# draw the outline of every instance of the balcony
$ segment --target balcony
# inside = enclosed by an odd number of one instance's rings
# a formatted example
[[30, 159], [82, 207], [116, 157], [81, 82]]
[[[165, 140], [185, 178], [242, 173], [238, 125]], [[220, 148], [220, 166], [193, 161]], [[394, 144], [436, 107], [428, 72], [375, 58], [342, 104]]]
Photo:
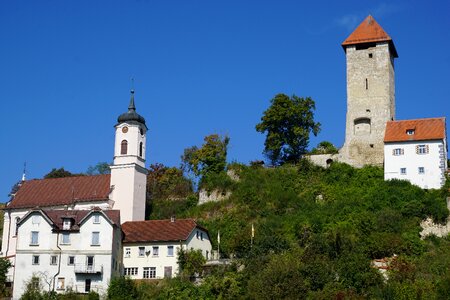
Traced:
[[75, 264], [74, 268], [74, 272], [76, 273], [83, 274], [102, 274], [103, 272], [103, 265], [89, 264]]

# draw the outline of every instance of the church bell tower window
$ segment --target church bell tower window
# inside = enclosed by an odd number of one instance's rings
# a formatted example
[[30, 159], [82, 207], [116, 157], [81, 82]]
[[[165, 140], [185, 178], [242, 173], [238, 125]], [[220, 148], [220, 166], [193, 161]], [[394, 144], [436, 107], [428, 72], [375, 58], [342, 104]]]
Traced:
[[143, 144], [144, 143], [140, 142], [139, 149], [139, 156], [142, 157], [143, 155]]
[[127, 153], [128, 144], [127, 140], [123, 140], [121, 143], [121, 153], [122, 155], [126, 155]]

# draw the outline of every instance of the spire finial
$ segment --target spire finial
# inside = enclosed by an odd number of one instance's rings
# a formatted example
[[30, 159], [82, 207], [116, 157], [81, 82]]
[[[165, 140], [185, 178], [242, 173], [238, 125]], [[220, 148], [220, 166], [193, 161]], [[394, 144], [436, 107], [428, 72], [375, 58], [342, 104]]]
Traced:
[[131, 89], [130, 93], [131, 93], [130, 99], [130, 103], [128, 108], [130, 112], [131, 111], [135, 111], [136, 110], [134, 100], [134, 79], [135, 78], [131, 77]]
[[23, 175], [22, 176], [22, 181], [25, 181], [26, 179], [26, 160], [24, 163]]

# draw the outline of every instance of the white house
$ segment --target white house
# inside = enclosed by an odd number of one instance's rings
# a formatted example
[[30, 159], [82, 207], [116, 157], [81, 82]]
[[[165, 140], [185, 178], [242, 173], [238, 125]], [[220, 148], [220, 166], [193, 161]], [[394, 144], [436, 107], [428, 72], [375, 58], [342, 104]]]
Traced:
[[106, 210], [113, 209], [120, 210], [122, 222], [144, 220], [145, 216], [146, 189], [145, 148], [147, 127], [145, 123], [145, 119], [136, 112], [134, 97], [134, 91], [131, 91], [130, 101], [128, 111], [120, 115], [115, 126], [115, 136], [114, 159], [110, 175], [83, 176], [22, 181], [18, 190], [7, 203], [4, 209], [4, 220], [2, 246], [0, 255], [11, 260], [13, 267], [8, 270], [7, 281], [13, 282], [17, 237], [17, 224], [26, 214], [36, 207], [47, 210], [87, 210], [97, 207]]
[[391, 121], [387, 122], [384, 141], [384, 155], [385, 159], [384, 166], [385, 180], [394, 179], [401, 179], [410, 181], [413, 184], [425, 189], [437, 189], [443, 186], [445, 182], [445, 173], [447, 169], [447, 156], [446, 121], [444, 117], [436, 118], [396, 121]]
[[195, 250], [200, 249], [206, 260], [210, 258], [212, 248], [210, 238], [207, 230], [199, 225], [192, 219], [177, 219], [173, 218], [169, 220], [157, 220], [126, 222], [122, 224], [122, 228], [124, 236], [123, 243], [123, 255], [124, 275], [134, 279], [152, 279], [169, 278], [178, 274], [179, 270], [177, 259], [177, 254], [180, 248], [187, 250], [193, 249]]
[[120, 275], [121, 271], [122, 249], [121, 241], [122, 237], [120, 226], [120, 212], [116, 210], [108, 210], [95, 209], [91, 210], [32, 210], [22, 217], [18, 224], [18, 234], [15, 265], [16, 263], [13, 293], [13, 299], [19, 299], [26, 288], [26, 283], [36, 276], [44, 290], [53, 290], [57, 292], [63, 292], [69, 289], [81, 293], [93, 290], [103, 294], [107, 291], [108, 283], [112, 276]]

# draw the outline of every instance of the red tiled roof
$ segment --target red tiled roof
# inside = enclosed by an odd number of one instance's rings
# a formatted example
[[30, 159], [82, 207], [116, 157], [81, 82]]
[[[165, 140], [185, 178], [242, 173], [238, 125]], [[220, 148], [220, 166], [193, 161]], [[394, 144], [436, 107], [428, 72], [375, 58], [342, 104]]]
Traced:
[[6, 208], [25, 208], [68, 205], [78, 202], [99, 201], [109, 199], [110, 187], [110, 174], [105, 175], [84, 176], [44, 179], [36, 179], [23, 182], [13, 199]]
[[395, 47], [391, 38], [375, 20], [370, 14], [347, 38], [342, 44], [344, 48], [348, 45], [352, 45], [366, 43], [381, 42], [385, 41], [389, 43], [392, 47], [391, 49], [393, 52], [394, 57], [398, 57]]
[[198, 225], [193, 219], [176, 219], [175, 221], [167, 220], [130, 221], [122, 224], [122, 230], [124, 233], [124, 243], [143, 242], [181, 241], [187, 240], [192, 231], [197, 227], [207, 232], [207, 230]]
[[[445, 131], [446, 125], [446, 121], [444, 116], [440, 118], [417, 119], [413, 120], [392, 121], [387, 122], [386, 127], [384, 142], [416, 141], [427, 140], [440, 140], [445, 139], [446, 135]], [[412, 130], [410, 129], [414, 130], [414, 134], [410, 135], [407, 134], [407, 130]]]

